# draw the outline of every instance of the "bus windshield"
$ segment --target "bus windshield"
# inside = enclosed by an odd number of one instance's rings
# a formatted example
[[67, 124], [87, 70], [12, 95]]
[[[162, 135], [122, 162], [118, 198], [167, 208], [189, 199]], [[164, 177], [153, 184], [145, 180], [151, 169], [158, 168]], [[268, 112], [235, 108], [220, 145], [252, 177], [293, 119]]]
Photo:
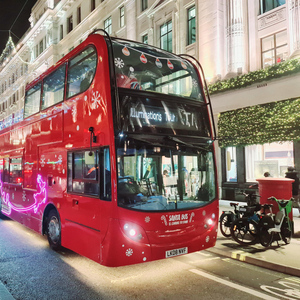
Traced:
[[134, 140], [126, 140], [123, 147], [117, 148], [118, 174], [118, 202], [120, 206], [133, 209], [152, 211], [186, 209], [201, 207], [212, 201], [216, 195], [213, 155], [211, 150], [197, 149], [181, 149], [177, 147], [169, 147], [145, 145], [145, 143]]
[[185, 98], [198, 101], [204, 101], [199, 87], [201, 86], [197, 72], [190, 62], [171, 53], [147, 45], [129, 41], [115, 39], [112, 41], [115, 60], [116, 79], [118, 87], [161, 93]]

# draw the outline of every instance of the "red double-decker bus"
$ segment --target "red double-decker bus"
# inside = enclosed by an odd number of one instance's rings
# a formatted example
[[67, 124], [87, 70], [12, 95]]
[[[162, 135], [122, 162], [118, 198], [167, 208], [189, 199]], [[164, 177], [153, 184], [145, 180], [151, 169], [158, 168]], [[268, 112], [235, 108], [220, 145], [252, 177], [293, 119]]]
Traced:
[[42, 234], [47, 235], [51, 248], [58, 249], [63, 246], [106, 266], [120, 266], [150, 261], [193, 252], [214, 246], [216, 241], [218, 217], [218, 204], [211, 109], [204, 92], [198, 66], [187, 59], [148, 45], [120, 39], [113, 39], [99, 31], [95, 31], [82, 43], [27, 86], [23, 120], [0, 130], [1, 212], [13, 219]]

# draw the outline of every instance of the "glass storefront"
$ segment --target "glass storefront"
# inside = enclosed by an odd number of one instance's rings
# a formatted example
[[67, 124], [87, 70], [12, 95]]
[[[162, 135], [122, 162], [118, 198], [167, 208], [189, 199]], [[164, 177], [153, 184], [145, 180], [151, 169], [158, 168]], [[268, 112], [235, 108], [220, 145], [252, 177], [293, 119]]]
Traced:
[[246, 182], [254, 182], [258, 178], [264, 177], [268, 176], [277, 178], [284, 177], [288, 167], [294, 166], [293, 142], [283, 142], [281, 143], [272, 143], [260, 145], [253, 145], [245, 147]]

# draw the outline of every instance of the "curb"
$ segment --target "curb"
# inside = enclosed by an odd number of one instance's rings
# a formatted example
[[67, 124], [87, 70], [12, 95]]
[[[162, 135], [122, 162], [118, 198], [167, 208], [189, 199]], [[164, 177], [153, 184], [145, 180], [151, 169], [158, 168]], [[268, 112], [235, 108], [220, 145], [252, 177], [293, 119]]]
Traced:
[[300, 269], [287, 266], [274, 263], [261, 260], [253, 257], [246, 253], [236, 253], [230, 252], [216, 248], [216, 246], [205, 250], [214, 254], [215, 254], [226, 257], [253, 265], [264, 268], [279, 272], [293, 276], [295, 276], [300, 277]]
[[3, 300], [15, 300], [15, 299], [9, 292], [3, 283], [0, 282], [0, 299]]

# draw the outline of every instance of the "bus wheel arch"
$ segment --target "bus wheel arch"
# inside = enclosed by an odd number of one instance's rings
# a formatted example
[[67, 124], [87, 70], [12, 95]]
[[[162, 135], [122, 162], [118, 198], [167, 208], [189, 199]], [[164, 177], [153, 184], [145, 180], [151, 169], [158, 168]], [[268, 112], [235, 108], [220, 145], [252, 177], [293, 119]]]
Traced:
[[55, 206], [51, 204], [47, 206], [44, 212], [42, 233], [47, 235], [48, 241], [51, 249], [55, 250], [59, 250], [61, 247], [61, 223], [59, 214]]

